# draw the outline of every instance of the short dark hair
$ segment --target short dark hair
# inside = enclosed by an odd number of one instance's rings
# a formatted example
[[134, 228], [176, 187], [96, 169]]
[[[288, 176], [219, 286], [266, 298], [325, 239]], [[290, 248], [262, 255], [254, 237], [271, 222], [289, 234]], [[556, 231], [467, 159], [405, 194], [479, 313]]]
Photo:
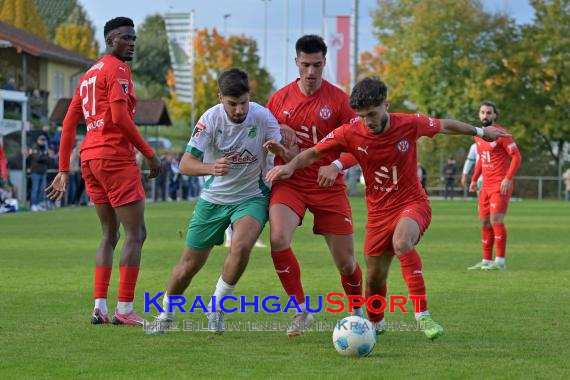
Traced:
[[228, 96], [237, 97], [241, 96], [246, 93], [250, 92], [250, 88], [249, 83], [248, 74], [244, 71], [238, 68], [232, 68], [222, 72], [218, 80], [218, 85], [219, 91], [222, 96]]
[[295, 47], [297, 56], [302, 52], [308, 54], [322, 52], [325, 57], [327, 53], [327, 46], [322, 37], [315, 35], [305, 35], [297, 40]]
[[125, 26], [133, 27], [134, 29], [134, 23], [131, 18], [123, 17], [116, 17], [106, 22], [106, 23], [104, 27], [104, 37], [108, 37], [106, 36], [112, 31], [120, 27]]
[[368, 77], [360, 81], [354, 86], [350, 96], [349, 104], [352, 109], [362, 109], [379, 106], [387, 99], [387, 87], [384, 82], [378, 78]]
[[496, 104], [493, 102], [489, 100], [486, 100], [480, 103], [479, 109], [483, 106], [487, 106], [492, 107], [494, 112], [496, 115], [496, 119], [498, 119], [499, 115], [499, 111]]

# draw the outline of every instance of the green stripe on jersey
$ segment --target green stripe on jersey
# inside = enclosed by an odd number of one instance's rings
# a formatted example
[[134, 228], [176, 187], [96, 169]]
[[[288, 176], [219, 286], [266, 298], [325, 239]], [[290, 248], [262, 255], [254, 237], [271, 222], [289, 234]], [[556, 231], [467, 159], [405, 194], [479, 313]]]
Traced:
[[216, 176], [211, 175], [208, 179], [204, 184], [203, 188], [206, 189], [208, 189], [211, 185], [215, 177]]
[[261, 191], [264, 196], [268, 196], [270, 192], [270, 190], [266, 185], [263, 179], [263, 173], [260, 173], [259, 178], [258, 184]]
[[186, 152], [190, 153], [194, 156], [199, 159], [202, 159], [204, 154], [203, 152], [196, 148], [189, 145], [187, 145], [186, 150]]

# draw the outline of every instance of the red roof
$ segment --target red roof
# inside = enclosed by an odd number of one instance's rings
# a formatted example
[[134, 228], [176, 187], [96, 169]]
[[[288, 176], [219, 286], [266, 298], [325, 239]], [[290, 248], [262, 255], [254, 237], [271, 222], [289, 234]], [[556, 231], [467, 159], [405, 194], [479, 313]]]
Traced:
[[94, 61], [79, 54], [56, 45], [40, 37], [1, 21], [0, 22], [0, 40], [9, 41], [13, 47], [17, 49], [19, 53], [22, 52], [35, 56], [42, 57], [63, 62], [76, 64], [86, 67], [93, 65]]

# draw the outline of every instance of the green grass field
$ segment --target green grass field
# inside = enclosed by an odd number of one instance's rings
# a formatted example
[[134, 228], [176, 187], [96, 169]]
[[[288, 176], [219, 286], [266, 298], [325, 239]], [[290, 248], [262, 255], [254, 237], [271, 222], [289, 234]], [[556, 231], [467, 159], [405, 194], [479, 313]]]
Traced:
[[[331, 332], [314, 331], [289, 342], [283, 332], [229, 332], [222, 336], [213, 336], [206, 332], [173, 332], [160, 336], [146, 336], [140, 328], [107, 325], [90, 326], [94, 254], [99, 238], [99, 226], [93, 208], [65, 209], [47, 213], [24, 213], [0, 216], [0, 375], [1, 379], [28, 378], [321, 378], [335, 379], [404, 378], [438, 379], [456, 378], [569, 379], [570, 297], [570, 203], [526, 201], [512, 203], [507, 219], [509, 271], [497, 273], [471, 272], [465, 269], [479, 259], [480, 241], [475, 202], [452, 202], [434, 201], [433, 220], [418, 249], [422, 256], [432, 315], [446, 328], [445, 336], [431, 343], [421, 332], [389, 332], [379, 337], [377, 345], [370, 357], [358, 359], [340, 357], [331, 345]], [[137, 291], [137, 310], [142, 313], [144, 292], [164, 291], [169, 271], [181, 255], [183, 240], [179, 235], [186, 230], [193, 203], [148, 204], [146, 217], [149, 234], [145, 247]], [[308, 220], [297, 232], [293, 245], [302, 267], [305, 290], [310, 295], [322, 295], [332, 291], [343, 291], [323, 239], [313, 237]], [[235, 293], [247, 295], [284, 295], [272, 265], [268, 249], [255, 249], [248, 268]], [[185, 295], [209, 295], [213, 291], [226, 251], [217, 247]], [[361, 265], [365, 211], [363, 199], [352, 200], [356, 232], [356, 252]], [[248, 313], [227, 315], [227, 321], [286, 322], [290, 316]], [[389, 294], [407, 294], [398, 264], [395, 260], [389, 283]], [[114, 307], [118, 283], [118, 270], [114, 270], [111, 282], [109, 306]], [[388, 314], [390, 321], [413, 321], [412, 314]], [[339, 316], [324, 312], [315, 316], [317, 321], [335, 321]], [[205, 320], [202, 315], [186, 315], [184, 319]], [[262, 237], [267, 242], [267, 228]]]

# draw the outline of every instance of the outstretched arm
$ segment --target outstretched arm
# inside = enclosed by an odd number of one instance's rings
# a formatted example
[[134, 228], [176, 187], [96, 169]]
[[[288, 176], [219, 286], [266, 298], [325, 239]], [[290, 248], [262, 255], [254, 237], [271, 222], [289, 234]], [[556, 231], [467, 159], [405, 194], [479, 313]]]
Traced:
[[319, 168], [317, 180], [319, 186], [324, 187], [328, 187], [333, 186], [340, 172], [356, 165], [357, 161], [353, 155], [349, 153], [343, 154], [337, 159], [330, 164], [326, 166], [322, 166]]
[[502, 131], [499, 129], [491, 126], [484, 128], [474, 127], [470, 125], [457, 120], [449, 119], [440, 119], [441, 126], [440, 133], [451, 135], [461, 135], [478, 136], [482, 138], [487, 141], [494, 141], [500, 137], [510, 137], [511, 135]]
[[268, 182], [272, 182], [275, 180], [286, 179], [291, 177], [295, 170], [305, 167], [309, 166], [315, 162], [322, 157], [322, 154], [313, 147], [304, 151], [298, 155], [291, 161], [288, 164], [276, 166], [267, 173], [266, 178]]

